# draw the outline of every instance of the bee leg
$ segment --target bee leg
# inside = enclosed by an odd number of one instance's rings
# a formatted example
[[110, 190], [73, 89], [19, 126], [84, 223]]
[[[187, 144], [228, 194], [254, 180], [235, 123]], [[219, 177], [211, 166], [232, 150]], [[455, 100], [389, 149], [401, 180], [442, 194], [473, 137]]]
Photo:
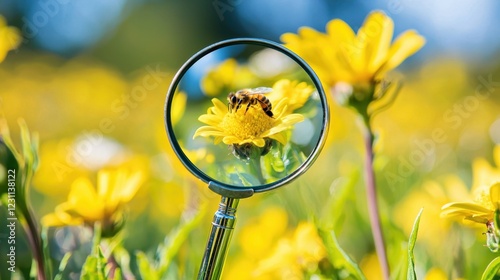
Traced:
[[273, 117], [273, 114], [271, 110], [267, 111], [266, 110], [266, 114], [270, 117]]
[[242, 100], [239, 100], [235, 109], [236, 112], [241, 106]]
[[245, 113], [245, 115], [248, 110], [251, 104], [252, 103], [248, 103], [246, 107]]

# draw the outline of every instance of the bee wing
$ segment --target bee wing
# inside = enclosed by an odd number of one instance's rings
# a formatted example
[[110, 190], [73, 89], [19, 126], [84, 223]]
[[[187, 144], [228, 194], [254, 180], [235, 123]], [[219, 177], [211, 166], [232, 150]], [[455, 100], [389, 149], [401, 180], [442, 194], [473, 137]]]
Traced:
[[254, 94], [265, 94], [273, 91], [273, 89], [268, 87], [259, 87], [251, 89], [251, 93]]

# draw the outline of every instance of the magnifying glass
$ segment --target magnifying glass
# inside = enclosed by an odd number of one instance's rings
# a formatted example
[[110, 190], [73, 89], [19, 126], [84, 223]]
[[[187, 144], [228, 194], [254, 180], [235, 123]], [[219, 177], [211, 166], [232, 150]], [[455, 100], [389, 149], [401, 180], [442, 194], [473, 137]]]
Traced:
[[[231, 235], [235, 225], [237, 205], [240, 199], [249, 197], [256, 193], [272, 190], [289, 183], [307, 170], [319, 153], [326, 137], [328, 118], [328, 108], [325, 94], [318, 78], [312, 70], [300, 57], [281, 45], [268, 40], [249, 38], [240, 38], [218, 42], [203, 49], [190, 58], [181, 68], [174, 78], [168, 91], [165, 106], [165, 123], [169, 140], [176, 154], [187, 169], [198, 178], [207, 184], [208, 188], [222, 197], [212, 223], [212, 228], [197, 279], [220, 279]], [[179, 101], [186, 102], [185, 112], [179, 112]]]

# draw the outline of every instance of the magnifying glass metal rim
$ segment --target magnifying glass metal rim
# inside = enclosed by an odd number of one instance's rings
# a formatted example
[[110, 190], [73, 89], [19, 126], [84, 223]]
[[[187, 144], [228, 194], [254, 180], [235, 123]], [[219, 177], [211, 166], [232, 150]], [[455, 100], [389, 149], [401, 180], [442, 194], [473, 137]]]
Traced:
[[[309, 65], [295, 53], [283, 46], [273, 41], [257, 38], [235, 38], [218, 42], [202, 49], [191, 57], [179, 70], [174, 77], [168, 90], [164, 109], [166, 129], [169, 141], [174, 151], [180, 160], [189, 171], [198, 178], [207, 184], [211, 190], [225, 197], [234, 198], [243, 198], [251, 196], [255, 193], [262, 192], [278, 188], [290, 182], [306, 171], [319, 154], [319, 152], [323, 146], [328, 132], [329, 112], [325, 93], [318, 77]], [[323, 112], [323, 125], [320, 132], [320, 136], [316, 145], [312, 151], [301, 165], [291, 173], [283, 178], [267, 184], [254, 186], [233, 186], [219, 181], [211, 177], [206, 174], [192, 163], [183, 151], [176, 138], [173, 127], [170, 110], [175, 92], [181, 80], [191, 66], [211, 52], [224, 47], [247, 44], [271, 48], [286, 55], [297, 63], [306, 72], [313, 82], [319, 94]]]

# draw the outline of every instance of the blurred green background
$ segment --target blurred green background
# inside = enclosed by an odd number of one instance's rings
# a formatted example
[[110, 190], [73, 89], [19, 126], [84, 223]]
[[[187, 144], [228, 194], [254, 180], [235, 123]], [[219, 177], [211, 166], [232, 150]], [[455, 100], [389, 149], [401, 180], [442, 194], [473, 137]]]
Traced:
[[[473, 164], [477, 158], [486, 159], [496, 171], [492, 149], [500, 142], [500, 38], [498, 34], [500, 3], [492, 0], [479, 3], [468, 1], [422, 1], [400, 0], [367, 2], [363, 1], [292, 1], [263, 1], [227, 0], [202, 1], [118, 0], [107, 1], [57, 0], [1, 0], [0, 14], [22, 31], [23, 41], [18, 49], [10, 52], [0, 66], [0, 93], [1, 107], [15, 141], [19, 140], [18, 118], [24, 118], [31, 131], [39, 132], [41, 162], [32, 187], [32, 203], [39, 218], [66, 199], [71, 182], [80, 175], [95, 179], [96, 171], [104, 167], [125, 165], [146, 172], [148, 179], [128, 206], [130, 211], [125, 229], [124, 246], [131, 252], [141, 250], [153, 255], [158, 244], [187, 217], [201, 208], [205, 213], [202, 220], [192, 231], [178, 253], [171, 275], [181, 275], [192, 280], [198, 268], [210, 227], [210, 221], [219, 199], [183, 169], [170, 150], [163, 124], [163, 109], [166, 92], [173, 75], [188, 58], [202, 48], [220, 40], [237, 37], [257, 37], [280, 42], [280, 35], [287, 32], [296, 33], [300, 26], [309, 26], [323, 32], [326, 22], [339, 17], [357, 31], [368, 13], [375, 9], [382, 10], [395, 21], [395, 35], [414, 28], [428, 40], [423, 49], [406, 61], [394, 74], [404, 78], [403, 88], [393, 105], [375, 118], [374, 128], [378, 135], [376, 146], [376, 170], [385, 234], [389, 242], [390, 262], [397, 263], [397, 247], [406, 240], [418, 210], [424, 207], [416, 253], [418, 272], [422, 277], [432, 268], [439, 268], [447, 274], [477, 279], [486, 265], [495, 255], [484, 247], [483, 229], [465, 229], [439, 217], [440, 207], [473, 183]], [[364, 151], [354, 112], [331, 103], [332, 119], [329, 140], [319, 158], [305, 175], [286, 187], [241, 201], [238, 213], [238, 223], [227, 262], [226, 278], [248, 271], [269, 253], [266, 249], [249, 248], [249, 244], [272, 244], [292, 231], [301, 221], [326, 220], [341, 217], [335, 229], [343, 247], [362, 267], [369, 279], [378, 279], [373, 263], [373, 247], [366, 210], [362, 168]], [[74, 229], [55, 229], [51, 233], [59, 243], [55, 247], [72, 248], [89, 240], [88, 233]], [[348, 187], [346, 208], [341, 209], [329, 204], [337, 194]], [[266, 219], [281, 221], [270, 225], [280, 228], [273, 231]], [[26, 267], [31, 263], [28, 257], [17, 264]], [[261, 232], [275, 232], [272, 237]], [[146, 88], [145, 79], [152, 81]]]

